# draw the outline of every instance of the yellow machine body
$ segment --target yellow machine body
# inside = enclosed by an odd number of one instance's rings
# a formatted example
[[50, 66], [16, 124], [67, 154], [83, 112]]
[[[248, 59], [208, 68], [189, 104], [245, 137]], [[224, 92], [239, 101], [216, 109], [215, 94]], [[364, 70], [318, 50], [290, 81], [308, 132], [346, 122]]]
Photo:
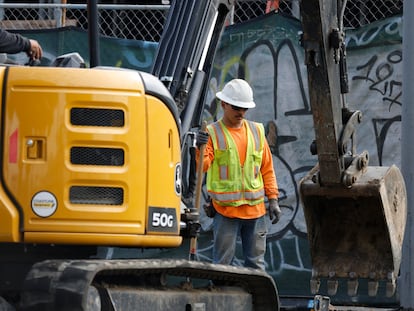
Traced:
[[178, 122], [171, 108], [165, 101], [165, 93], [158, 96], [153, 89], [148, 95], [144, 86], [155, 82], [146, 80], [147, 76], [131, 70], [62, 68], [1, 67], [0, 72], [2, 102], [0, 113], [2, 142], [1, 149], [0, 219], [0, 242], [51, 243], [59, 244], [170, 247], [181, 245], [182, 239], [179, 235], [180, 203], [180, 143]]

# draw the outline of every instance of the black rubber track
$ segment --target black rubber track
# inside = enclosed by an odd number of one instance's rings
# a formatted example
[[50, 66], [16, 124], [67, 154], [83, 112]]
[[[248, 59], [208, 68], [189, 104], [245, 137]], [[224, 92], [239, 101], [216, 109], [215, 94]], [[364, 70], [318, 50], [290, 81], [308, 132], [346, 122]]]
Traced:
[[[142, 259], [144, 260], [72, 260], [68, 261], [56, 260], [48, 260], [35, 264], [25, 280], [19, 311], [66, 311], [87, 310], [87, 293], [91, 285], [99, 287], [118, 285], [120, 281], [127, 283], [120, 285], [135, 286], [141, 290], [151, 277], [165, 275], [206, 280], [211, 281], [218, 286], [223, 285], [241, 287], [252, 295], [254, 311], [279, 310], [279, 299], [276, 286], [273, 279], [266, 273], [260, 270], [240, 267], [226, 266], [194, 261], [182, 260]], [[158, 282], [155, 286], [165, 286], [162, 282]], [[111, 309], [102, 308], [102, 311]], [[150, 285], [154, 287], [154, 282]]]

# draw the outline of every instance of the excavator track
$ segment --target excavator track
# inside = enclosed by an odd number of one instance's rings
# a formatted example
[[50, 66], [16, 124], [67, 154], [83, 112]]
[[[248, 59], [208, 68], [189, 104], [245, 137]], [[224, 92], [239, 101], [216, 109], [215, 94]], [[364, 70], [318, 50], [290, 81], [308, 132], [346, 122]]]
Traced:
[[19, 310], [27, 311], [70, 310], [100, 310], [104, 311], [137, 310], [274, 310], [279, 310], [279, 300], [276, 286], [272, 278], [263, 271], [248, 268], [218, 265], [202, 262], [183, 260], [164, 260], [143, 259], [139, 260], [48, 260], [37, 263], [33, 266], [25, 281]]

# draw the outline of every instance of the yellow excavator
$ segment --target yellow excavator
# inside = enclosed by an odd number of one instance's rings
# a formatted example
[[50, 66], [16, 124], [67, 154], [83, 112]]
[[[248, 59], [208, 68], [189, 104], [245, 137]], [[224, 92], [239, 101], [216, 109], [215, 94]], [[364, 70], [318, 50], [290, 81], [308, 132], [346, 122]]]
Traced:
[[0, 66], [1, 119], [0, 246], [0, 309], [52, 311], [71, 310], [274, 310], [279, 308], [276, 285], [272, 278], [262, 271], [238, 267], [220, 266], [188, 259], [108, 259], [102, 255], [102, 249], [113, 247], [136, 248], [171, 248], [180, 246], [185, 235], [196, 239], [200, 227], [196, 210], [182, 207], [182, 145], [190, 128], [200, 121], [202, 109], [200, 104], [219, 38], [233, 1], [221, 0], [180, 0], [172, 3], [152, 73], [116, 68], [101, 67], [97, 58], [99, 46], [98, 34], [93, 32], [95, 5], [88, 3], [90, 18], [91, 68], [87, 68], [79, 55], [75, 53], [60, 56], [50, 67], [5, 65]]

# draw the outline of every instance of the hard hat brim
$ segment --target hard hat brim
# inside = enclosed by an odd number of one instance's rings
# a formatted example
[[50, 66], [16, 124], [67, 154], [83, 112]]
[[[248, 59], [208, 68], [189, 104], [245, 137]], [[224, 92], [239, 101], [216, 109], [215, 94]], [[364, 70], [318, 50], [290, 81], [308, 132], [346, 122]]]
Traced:
[[242, 108], [254, 108], [256, 105], [254, 101], [245, 102], [243, 101], [239, 101], [232, 99], [224, 94], [222, 91], [220, 91], [216, 93], [216, 97], [221, 100], [228, 104]]

